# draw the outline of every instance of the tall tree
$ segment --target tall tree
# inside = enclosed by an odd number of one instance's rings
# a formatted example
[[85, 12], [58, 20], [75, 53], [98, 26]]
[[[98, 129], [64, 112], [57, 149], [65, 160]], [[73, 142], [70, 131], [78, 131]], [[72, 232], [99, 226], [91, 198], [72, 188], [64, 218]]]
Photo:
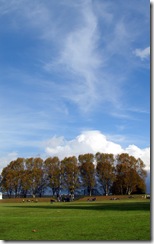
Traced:
[[22, 187], [21, 190], [21, 195], [26, 198], [28, 193], [31, 194], [31, 184], [32, 180], [31, 177], [31, 171], [25, 167], [25, 168], [22, 175], [21, 182]]
[[53, 194], [54, 196], [55, 194], [59, 195], [61, 186], [61, 176], [62, 178], [61, 171], [61, 163], [58, 157], [49, 157], [45, 160], [44, 165], [46, 174], [46, 178], [48, 182], [48, 186], [51, 187]]
[[116, 188], [118, 192], [122, 194], [126, 194], [130, 195], [131, 193], [135, 192], [137, 188], [141, 188], [144, 189], [145, 187], [145, 183], [146, 171], [144, 170], [145, 166], [143, 162], [140, 158], [138, 159], [126, 153], [121, 153], [123, 154], [117, 155], [116, 176], [116, 179], [114, 185], [114, 189]]
[[18, 158], [16, 160], [12, 161], [11, 161], [9, 165], [3, 169], [2, 174], [2, 186], [3, 190], [5, 190], [8, 194], [10, 198], [13, 193], [16, 197], [20, 194], [22, 185], [21, 182], [21, 180], [24, 168], [24, 159], [22, 158]]
[[25, 166], [26, 164], [26, 173], [25, 177], [28, 177], [28, 180], [26, 186], [25, 184], [25, 188], [30, 188], [30, 193], [34, 195], [39, 194], [41, 197], [44, 188], [45, 188], [44, 170], [43, 161], [42, 159], [38, 157], [39, 158], [27, 158], [26, 161]]
[[65, 157], [61, 162], [61, 166], [63, 178], [64, 185], [68, 190], [71, 195], [75, 195], [74, 194], [75, 189], [79, 187], [79, 170], [78, 166], [77, 159], [74, 155], [73, 157]]
[[97, 164], [96, 167], [98, 177], [101, 184], [105, 193], [105, 195], [108, 195], [110, 191], [110, 189], [112, 185], [115, 178], [115, 171], [114, 162], [114, 158], [113, 154], [109, 154], [101, 153], [97, 152], [95, 156]]
[[2, 172], [1, 176], [2, 174], [2, 180], [1, 184], [2, 190], [3, 192], [7, 192], [7, 196], [10, 197], [11, 197], [11, 196], [13, 192], [14, 179], [13, 174], [10, 168], [8, 167], [10, 166], [5, 166], [7, 167], [3, 168]]
[[95, 167], [93, 161], [94, 163], [94, 155], [92, 154], [85, 154], [83, 155], [79, 155], [78, 159], [80, 164], [79, 169], [80, 167], [80, 173], [82, 178], [83, 186], [85, 186], [86, 187], [89, 194], [91, 197], [92, 191], [93, 187], [94, 188], [96, 180], [95, 182]]
[[2, 190], [2, 175], [0, 175], [0, 193]]

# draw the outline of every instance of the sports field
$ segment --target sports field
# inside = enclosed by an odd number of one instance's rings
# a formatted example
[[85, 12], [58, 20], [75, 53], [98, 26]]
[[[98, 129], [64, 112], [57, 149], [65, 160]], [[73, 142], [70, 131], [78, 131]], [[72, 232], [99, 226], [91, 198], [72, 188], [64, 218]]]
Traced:
[[90, 202], [86, 200], [72, 202], [50, 203], [50, 201], [44, 202], [37, 201], [37, 203], [31, 202], [22, 202], [22, 199], [15, 203], [11, 202], [7, 203], [2, 200], [0, 203], [0, 240], [16, 241], [21, 240], [27, 241], [34, 240], [38, 241], [53, 240], [53, 241], [60, 240], [74, 240], [78, 241], [83, 240], [111, 240], [143, 240], [147, 241], [151, 239], [150, 234], [150, 200], [146, 199], [137, 199], [122, 199], [114, 201], [108, 200], [97, 200], [93, 202]]

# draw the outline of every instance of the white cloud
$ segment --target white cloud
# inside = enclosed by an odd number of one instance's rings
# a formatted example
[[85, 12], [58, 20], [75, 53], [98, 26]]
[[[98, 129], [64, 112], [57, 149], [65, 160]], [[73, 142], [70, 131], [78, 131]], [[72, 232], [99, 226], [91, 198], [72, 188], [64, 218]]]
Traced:
[[[45, 150], [46, 156], [44, 155], [38, 155], [41, 157], [45, 159], [46, 157], [51, 156], [58, 156], [61, 160], [65, 157], [71, 156], [75, 156], [77, 157], [81, 154], [89, 153], [93, 153], [94, 154], [98, 152], [107, 153], [112, 153], [115, 155], [122, 153], [127, 153], [130, 155], [134, 156], [136, 158], [141, 158], [147, 167], [145, 168], [149, 173], [150, 169], [150, 147], [145, 148], [141, 149], [135, 145], [130, 145], [126, 148], [123, 148], [120, 144], [112, 142], [112, 136], [108, 137], [108, 138], [98, 130], [92, 130], [90, 131], [85, 131], [72, 140], [67, 140], [63, 137], [59, 137], [55, 136], [48, 140], [43, 142], [42, 146]], [[18, 153], [14, 152], [10, 153], [7, 154], [7, 155], [0, 158], [0, 172], [1, 172], [3, 168], [7, 166], [11, 161], [17, 159], [15, 158], [19, 157]], [[113, 138], [114, 140], [114, 135]], [[40, 145], [41, 147], [41, 142]]]
[[85, 131], [83, 132], [78, 136], [74, 139], [69, 141], [66, 140], [62, 137], [54, 137], [49, 140], [46, 144], [46, 149], [45, 149], [47, 154], [52, 156], [57, 155], [61, 160], [62, 158], [74, 155], [78, 157], [79, 154], [89, 153], [93, 153], [94, 154], [98, 152], [107, 153], [113, 153], [114, 155], [122, 153], [127, 153], [137, 158], [141, 158], [145, 164], [146, 165], [146, 169], [149, 170], [150, 168], [150, 148], [141, 149], [134, 145], [130, 145], [126, 148], [125, 149], [120, 146], [122, 145], [112, 142], [112, 139], [108, 140], [106, 136], [101, 133], [100, 131], [95, 130], [93, 131]]
[[64, 138], [58, 138], [60, 139], [54, 137], [50, 140], [50, 144], [55, 145], [54, 147], [49, 145], [46, 147], [46, 151], [50, 156], [50, 154], [54, 155], [55, 154], [61, 158], [68, 156], [74, 155], [77, 156], [80, 154], [89, 153], [103, 152], [108, 153], [112, 152], [113, 153], [119, 153], [123, 151], [120, 145], [117, 144], [110, 141], [107, 141], [106, 137], [98, 131], [85, 131], [74, 139], [69, 141], [64, 140]]
[[137, 158], [141, 158], [145, 164], [146, 165], [146, 169], [149, 170], [150, 168], [150, 150], [149, 146], [148, 148], [141, 149], [134, 145], [130, 145], [126, 148], [126, 152], [127, 152], [131, 155]]
[[0, 158], [0, 174], [1, 172], [3, 169], [3, 168], [7, 166], [7, 164], [8, 164], [12, 161], [16, 159], [17, 159], [18, 155], [16, 152], [10, 152], [12, 153], [8, 153], [7, 155]]
[[[80, 1], [76, 2], [68, 1], [46, 1], [46, 3], [39, 1], [22, 1], [10, 0], [9, 3], [3, 0], [0, 9], [3, 14], [9, 14], [13, 13], [16, 17], [8, 23], [12, 25], [13, 20], [18, 27], [18, 29], [31, 31], [31, 36], [35, 35], [35, 40], [41, 40], [41, 47], [38, 53], [40, 65], [44, 70], [53, 73], [56, 69], [59, 74], [62, 70], [63, 80], [68, 80], [59, 86], [57, 81], [56, 84], [57, 92], [61, 95], [55, 97], [64, 98], [74, 102], [83, 112], [91, 111], [105, 102], [112, 104], [114, 108], [121, 103], [121, 98], [123, 93], [121, 84], [127, 76], [125, 68], [132, 64], [129, 59], [128, 50], [130, 50], [130, 39], [133, 39], [136, 31], [130, 31], [129, 21], [125, 21], [117, 16], [117, 6], [113, 3], [86, 1]], [[127, 57], [129, 61], [124, 69], [116, 67], [118, 60], [112, 64], [116, 54]], [[46, 43], [48, 49], [44, 48]], [[125, 5], [125, 9], [130, 5]]]
[[[58, 71], [59, 79], [54, 79], [51, 75], [48, 81], [37, 78], [25, 76], [22, 70], [20, 75], [14, 76], [14, 80], [25, 80], [27, 84], [33, 84], [32, 89], [28, 88], [27, 98], [24, 88], [22, 100], [29, 101], [33, 98], [33, 104], [41, 104], [42, 110], [45, 114], [35, 114], [35, 108], [29, 112], [25, 112], [26, 106], [21, 103], [21, 108], [15, 113], [12, 106], [16, 108], [21, 102], [11, 103], [11, 111], [4, 110], [6, 121], [1, 120], [3, 135], [6, 129], [8, 137], [5, 141], [6, 135], [2, 138], [1, 149], [8, 147], [10, 141], [12, 145], [36, 145], [35, 140], [30, 143], [30, 139], [25, 139], [30, 133], [33, 137], [40, 135], [39, 138], [42, 136], [41, 131], [48, 130], [53, 134], [53, 129], [67, 126], [60, 118], [64, 118], [64, 111], [69, 114], [69, 110], [63, 98], [67, 98], [77, 104], [84, 113], [92, 109], [101, 107], [101, 111], [106, 109], [112, 116], [128, 119], [133, 118], [125, 112], [118, 110], [116, 106], [123, 106], [122, 101], [124, 89], [122, 90], [123, 84], [129, 77], [128, 68], [134, 68], [134, 62], [131, 62], [129, 52], [135, 48], [131, 45], [131, 40], [136, 40], [138, 32], [143, 31], [139, 27], [145, 20], [143, 14], [141, 15], [142, 19], [130, 21], [125, 17], [131, 15], [132, 11], [128, 11], [128, 6], [132, 7], [135, 11], [141, 11], [141, 7], [146, 14], [147, 12], [143, 1], [140, 8], [134, 7], [134, 1], [133, 5], [129, 4], [122, 10], [127, 10], [127, 14], [122, 18], [121, 13], [119, 16], [119, 7], [115, 2], [110, 3], [98, 1], [83, 1], [78, 2], [68, 1], [48, 1], [44, 2], [39, 0], [31, 2], [26, 0], [16, 1], [18, 0], [2, 1], [0, 5], [0, 14], [7, 16], [6, 25], [2, 25], [1, 28], [17, 28], [21, 33], [31, 37], [35, 36], [34, 40], [41, 41], [41, 47], [39, 51], [36, 44], [36, 58], [40, 57], [41, 68], [47, 67], [49, 72]], [[83, 133], [73, 140], [68, 141], [61, 137], [55, 137], [50, 139], [46, 144], [46, 152], [53, 155], [76, 155], [83, 153], [100, 151], [118, 153], [125, 150], [120, 145], [113, 142], [112, 137], [108, 139], [98, 131], [83, 132]], [[146, 47], [148, 48], [135, 50], [135, 55], [143, 59], [149, 57], [150, 51], [150, 47]], [[134, 148], [130, 145], [126, 150], [140, 155], [144, 149]], [[15, 135], [13, 135], [18, 133], [24, 135], [24, 140], [15, 142]], [[104, 101], [111, 103], [116, 109], [108, 109], [108, 106], [104, 106]], [[116, 140], [119, 143], [124, 139], [119, 136]], [[142, 154], [146, 161], [148, 152]], [[124, 57], [118, 66], [120, 56]], [[11, 74], [11, 81], [13, 72], [9, 72], [7, 67], [7, 73]], [[41, 92], [35, 92], [41, 86]], [[58, 109], [63, 111], [57, 114]], [[127, 57], [128, 63], [124, 62]], [[14, 131], [12, 135], [10, 140], [10, 134]], [[23, 31], [28, 31], [29, 35]], [[18, 95], [22, 93], [17, 91]], [[5, 161], [3, 158], [0, 162]], [[3, 99], [1, 103], [3, 106]]]
[[[96, 83], [98, 82], [96, 74], [96, 70], [100, 67], [100, 65], [103, 60], [101, 60], [97, 49], [98, 42], [98, 38], [97, 19], [90, 5], [85, 4], [81, 10], [81, 18], [79, 22], [77, 27], [74, 28], [71, 32], [67, 33], [59, 58], [58, 64], [64, 66], [65, 70], [72, 76], [72, 80], [71, 84], [69, 83], [69, 93], [67, 86], [66, 97], [70, 99], [74, 102], [79, 105], [80, 109], [85, 110], [89, 110], [92, 105], [97, 101], [98, 93], [96, 97]], [[73, 81], [75, 77], [75, 82]]]
[[135, 49], [134, 53], [136, 56], [141, 58], [141, 60], [143, 60], [149, 58], [150, 54], [150, 47], [148, 47], [144, 49]]

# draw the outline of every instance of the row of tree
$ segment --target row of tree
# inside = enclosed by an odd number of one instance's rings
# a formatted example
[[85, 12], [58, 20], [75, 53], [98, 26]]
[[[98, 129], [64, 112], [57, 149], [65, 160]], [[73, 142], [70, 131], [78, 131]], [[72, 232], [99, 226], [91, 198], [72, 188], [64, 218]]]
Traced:
[[144, 162], [139, 158], [137, 159], [125, 153], [120, 154], [115, 157], [113, 154], [106, 154], [97, 152], [95, 155], [91, 154], [87, 154], [79, 155], [77, 159], [75, 156], [69, 157], [65, 157], [62, 161], [57, 157], [50, 157], [44, 160], [39, 157], [35, 158], [18, 158], [15, 160], [10, 162], [9, 165], [3, 168], [1, 176], [1, 188], [10, 198], [12, 195], [25, 197], [29, 194], [34, 195], [41, 196], [45, 193], [46, 189], [50, 187], [52, 190], [53, 195], [59, 195], [64, 190], [68, 190], [68, 193], [73, 194], [80, 189], [86, 189], [87, 194], [91, 195], [94, 188], [102, 188], [105, 195], [111, 194], [129, 194], [137, 192], [144, 193], [145, 191], [145, 180], [146, 174]]

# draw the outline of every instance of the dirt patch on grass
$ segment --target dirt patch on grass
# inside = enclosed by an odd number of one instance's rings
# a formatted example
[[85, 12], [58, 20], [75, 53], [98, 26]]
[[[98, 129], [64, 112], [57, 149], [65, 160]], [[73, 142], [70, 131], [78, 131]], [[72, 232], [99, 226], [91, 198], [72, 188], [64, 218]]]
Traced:
[[145, 195], [130, 195], [132, 196], [124, 195], [113, 195], [109, 196], [90, 196], [92, 197], [88, 196], [84, 197], [79, 199], [78, 201], [89, 201], [87, 200], [91, 201], [95, 198], [97, 199], [94, 201], [98, 201], [113, 200], [128, 199], [135, 199], [133, 198], [138, 199], [145, 199], [144, 196]]
[[[92, 197], [88, 196], [82, 197], [77, 200], [74, 201], [82, 201], [84, 202], [89, 200], [90, 201], [95, 198], [94, 202], [95, 201], [99, 201], [112, 200], [129, 199], [134, 199], [132, 198], [139, 199], [145, 199], [144, 195], [130, 195], [132, 196], [124, 195], [114, 195], [110, 196], [90, 196]], [[39, 202], [50, 202], [52, 198], [54, 201], [55, 199], [51, 197], [43, 197], [39, 198], [16, 198], [4, 199], [0, 200], [0, 203], [22, 203], [24, 199], [24, 202], [29, 202], [27, 201], [36, 203]]]
[[49, 198], [45, 197], [47, 198], [41, 197], [43, 198], [14, 198], [4, 199], [0, 200], [0, 203], [18, 203], [29, 202], [27, 201], [36, 203], [39, 202], [50, 202], [51, 199], [53, 199], [53, 198]]

